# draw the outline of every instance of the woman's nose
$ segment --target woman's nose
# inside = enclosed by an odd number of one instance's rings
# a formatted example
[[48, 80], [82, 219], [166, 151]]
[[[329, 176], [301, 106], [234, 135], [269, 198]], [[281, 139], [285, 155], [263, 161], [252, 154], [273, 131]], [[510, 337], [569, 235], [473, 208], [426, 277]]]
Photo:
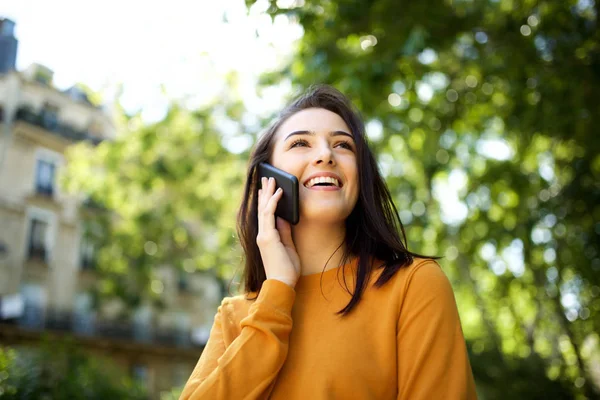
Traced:
[[328, 144], [323, 144], [317, 149], [317, 153], [314, 162], [316, 165], [323, 164], [335, 165], [335, 161], [334, 154], [332, 150]]

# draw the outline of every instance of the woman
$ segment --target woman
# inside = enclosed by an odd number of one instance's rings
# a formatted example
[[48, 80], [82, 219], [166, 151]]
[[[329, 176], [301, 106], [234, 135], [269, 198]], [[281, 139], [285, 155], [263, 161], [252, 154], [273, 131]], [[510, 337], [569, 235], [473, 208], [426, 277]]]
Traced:
[[[311, 89], [285, 109], [256, 145], [250, 161], [244, 199], [238, 218], [238, 231], [245, 254], [245, 295], [225, 298], [217, 312], [208, 342], [181, 395], [181, 399], [408, 399], [476, 399], [475, 388], [453, 292], [447, 278], [434, 260], [407, 251], [404, 231], [389, 192], [377, 168], [375, 159], [368, 146], [362, 121], [348, 100], [334, 88], [319, 86]], [[257, 182], [256, 167], [260, 162], [267, 162], [296, 176], [299, 180], [300, 222], [294, 226], [273, 215], [282, 193], [271, 179]]]

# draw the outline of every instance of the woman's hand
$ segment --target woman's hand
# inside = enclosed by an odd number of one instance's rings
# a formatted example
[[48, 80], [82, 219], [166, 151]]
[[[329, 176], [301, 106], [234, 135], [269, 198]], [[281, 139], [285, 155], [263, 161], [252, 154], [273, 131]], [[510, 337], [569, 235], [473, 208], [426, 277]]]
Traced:
[[267, 279], [275, 279], [281, 281], [294, 288], [300, 275], [300, 260], [295, 248], [292, 238], [290, 225], [287, 221], [275, 216], [275, 212], [278, 202], [281, 198], [283, 193], [281, 187], [275, 191], [276, 184], [273, 178], [268, 179], [263, 177], [261, 180], [261, 188], [258, 193], [258, 233], [256, 241], [259, 248]]

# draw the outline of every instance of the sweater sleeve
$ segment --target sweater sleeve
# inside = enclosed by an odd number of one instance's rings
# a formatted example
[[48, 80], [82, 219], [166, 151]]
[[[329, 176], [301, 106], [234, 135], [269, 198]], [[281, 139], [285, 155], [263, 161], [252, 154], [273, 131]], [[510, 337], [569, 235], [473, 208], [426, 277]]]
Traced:
[[476, 391], [454, 295], [449, 280], [436, 262], [426, 261], [416, 266], [407, 279], [404, 297], [399, 316], [397, 333], [398, 399], [423, 400], [437, 399], [460, 400], [477, 400]]
[[230, 305], [226, 299], [219, 308], [206, 346], [196, 366], [182, 392], [180, 399], [256, 399], [268, 397], [278, 373], [287, 357], [290, 333], [292, 328], [291, 310], [295, 299], [295, 290], [281, 281], [274, 280], [266, 280], [255, 302], [250, 306], [248, 314], [240, 323], [242, 332], [227, 346], [224, 340], [223, 329], [229, 315], [227, 309]]

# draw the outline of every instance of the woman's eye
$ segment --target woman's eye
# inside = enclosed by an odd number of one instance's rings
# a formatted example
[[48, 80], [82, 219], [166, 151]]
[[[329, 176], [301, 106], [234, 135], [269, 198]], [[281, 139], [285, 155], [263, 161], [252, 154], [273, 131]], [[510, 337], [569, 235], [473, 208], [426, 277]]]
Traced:
[[352, 145], [348, 142], [341, 142], [336, 145], [338, 146], [349, 150], [353, 150], [353, 149]]
[[308, 146], [308, 143], [304, 140], [300, 139], [295, 141], [290, 145], [290, 148], [299, 147], [303, 147]]

